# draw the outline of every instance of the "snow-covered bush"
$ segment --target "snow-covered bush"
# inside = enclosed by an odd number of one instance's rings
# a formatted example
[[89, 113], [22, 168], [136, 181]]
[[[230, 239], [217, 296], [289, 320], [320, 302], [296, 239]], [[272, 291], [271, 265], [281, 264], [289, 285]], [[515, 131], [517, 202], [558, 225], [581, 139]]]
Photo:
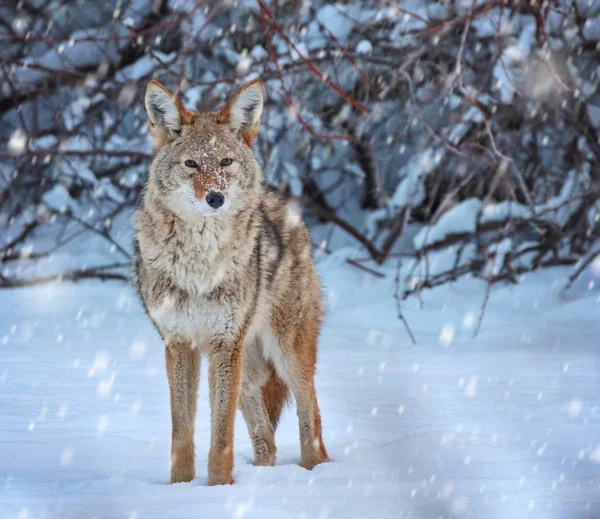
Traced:
[[400, 281], [403, 295], [471, 273], [491, 280], [517, 280], [521, 272], [548, 265], [576, 263], [590, 251], [599, 233], [600, 205], [600, 3], [574, 0], [520, 2], [507, 0], [449, 2], [350, 0], [344, 2], [240, 0], [229, 1], [156, 0], [50, 1], [28, 0], [0, 5], [0, 228], [1, 286], [12, 286], [60, 278], [125, 278], [130, 256], [129, 217], [144, 182], [151, 151], [142, 99], [146, 82], [153, 77], [177, 93], [189, 108], [215, 110], [236, 87], [257, 76], [265, 82], [268, 100], [255, 150], [270, 183], [304, 207], [316, 246], [325, 251], [354, 243], [365, 249], [367, 257], [352, 263], [369, 269], [391, 258], [412, 256]]

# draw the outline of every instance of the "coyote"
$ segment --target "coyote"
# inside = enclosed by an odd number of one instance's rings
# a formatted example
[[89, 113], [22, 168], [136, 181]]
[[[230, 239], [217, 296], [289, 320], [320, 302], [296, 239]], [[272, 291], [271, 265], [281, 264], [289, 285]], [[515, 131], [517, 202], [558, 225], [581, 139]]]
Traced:
[[165, 342], [172, 420], [171, 483], [186, 482], [195, 478], [194, 431], [201, 354], [208, 356], [211, 415], [211, 439], [208, 466], [208, 485], [232, 484], [234, 417], [239, 406], [251, 437], [255, 465], [273, 466], [276, 458], [274, 434], [280, 415], [291, 391], [297, 405], [301, 450], [300, 466], [309, 469], [329, 460], [322, 438], [321, 420], [314, 384], [318, 336], [323, 316], [321, 285], [311, 258], [311, 243], [301, 217], [265, 186], [262, 173], [250, 146], [258, 131], [264, 96], [261, 81], [255, 80], [245, 85], [220, 111], [203, 113], [188, 110], [157, 81], [148, 83], [145, 98], [149, 129], [157, 148], [138, 210], [134, 216], [135, 252], [134, 280], [145, 310]]

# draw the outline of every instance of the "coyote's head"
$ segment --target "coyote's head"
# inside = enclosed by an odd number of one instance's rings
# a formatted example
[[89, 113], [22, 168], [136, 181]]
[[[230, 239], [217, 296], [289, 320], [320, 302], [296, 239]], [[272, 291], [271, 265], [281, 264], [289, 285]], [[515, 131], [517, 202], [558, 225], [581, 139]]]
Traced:
[[220, 111], [203, 113], [188, 110], [158, 82], [152, 80], [147, 86], [145, 99], [149, 128], [158, 149], [150, 169], [149, 186], [170, 210], [180, 217], [187, 219], [200, 215], [207, 216], [239, 211], [255, 200], [261, 180], [261, 171], [251, 149], [252, 140], [257, 135], [263, 104], [263, 87], [259, 80], [255, 80], [245, 85]]

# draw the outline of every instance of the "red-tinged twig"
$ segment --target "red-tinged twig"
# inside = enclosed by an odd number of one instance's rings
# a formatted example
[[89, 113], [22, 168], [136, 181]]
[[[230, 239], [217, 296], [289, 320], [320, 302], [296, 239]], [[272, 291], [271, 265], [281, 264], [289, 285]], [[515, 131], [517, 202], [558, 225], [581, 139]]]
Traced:
[[358, 101], [352, 98], [347, 94], [336, 84], [318, 69], [313, 64], [310, 59], [307, 58], [290, 39], [282, 28], [277, 24], [273, 15], [266, 5], [263, 0], [257, 0], [261, 10], [263, 17], [290, 47], [291, 46], [310, 71], [312, 72], [323, 81], [332, 89], [340, 95], [343, 99], [362, 112], [367, 112], [368, 108]]
[[566, 12], [556, 8], [549, 5], [546, 6], [547, 9], [557, 13], [558, 14], [564, 17], [568, 17], [569, 15], [570, 14]]
[[268, 32], [267, 45], [272, 58], [281, 83], [282, 92], [291, 110], [293, 111], [296, 118], [303, 128], [313, 137], [324, 140], [350, 140], [350, 137], [346, 135], [336, 134], [327, 135], [319, 133], [301, 116], [290, 94], [286, 88], [284, 79], [277, 54], [273, 46], [271, 32]]

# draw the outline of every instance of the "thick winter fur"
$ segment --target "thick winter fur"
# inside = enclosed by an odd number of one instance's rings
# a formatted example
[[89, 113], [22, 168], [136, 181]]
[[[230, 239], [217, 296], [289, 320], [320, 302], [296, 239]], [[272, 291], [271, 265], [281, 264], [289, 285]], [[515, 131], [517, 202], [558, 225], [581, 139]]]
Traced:
[[[153, 81], [147, 87], [146, 102], [150, 131], [158, 145], [139, 209], [135, 216], [136, 256], [134, 278], [147, 313], [165, 341], [167, 373], [170, 387], [172, 420], [172, 483], [194, 479], [194, 428], [201, 353], [208, 357], [211, 412], [211, 440], [208, 471], [208, 484], [232, 484], [234, 419], [237, 405], [244, 416], [253, 445], [255, 465], [274, 465], [276, 456], [274, 430], [290, 391], [296, 400], [301, 446], [300, 465], [308, 469], [329, 459], [322, 439], [321, 422], [314, 384], [318, 336], [323, 314], [320, 283], [312, 261], [309, 236], [300, 216], [264, 187], [262, 173], [250, 147], [258, 129], [263, 102], [263, 88], [258, 80], [247, 84], [220, 112], [200, 113], [185, 110], [163, 86]], [[224, 205], [215, 209], [207, 203], [206, 194], [218, 192], [224, 196]]]

